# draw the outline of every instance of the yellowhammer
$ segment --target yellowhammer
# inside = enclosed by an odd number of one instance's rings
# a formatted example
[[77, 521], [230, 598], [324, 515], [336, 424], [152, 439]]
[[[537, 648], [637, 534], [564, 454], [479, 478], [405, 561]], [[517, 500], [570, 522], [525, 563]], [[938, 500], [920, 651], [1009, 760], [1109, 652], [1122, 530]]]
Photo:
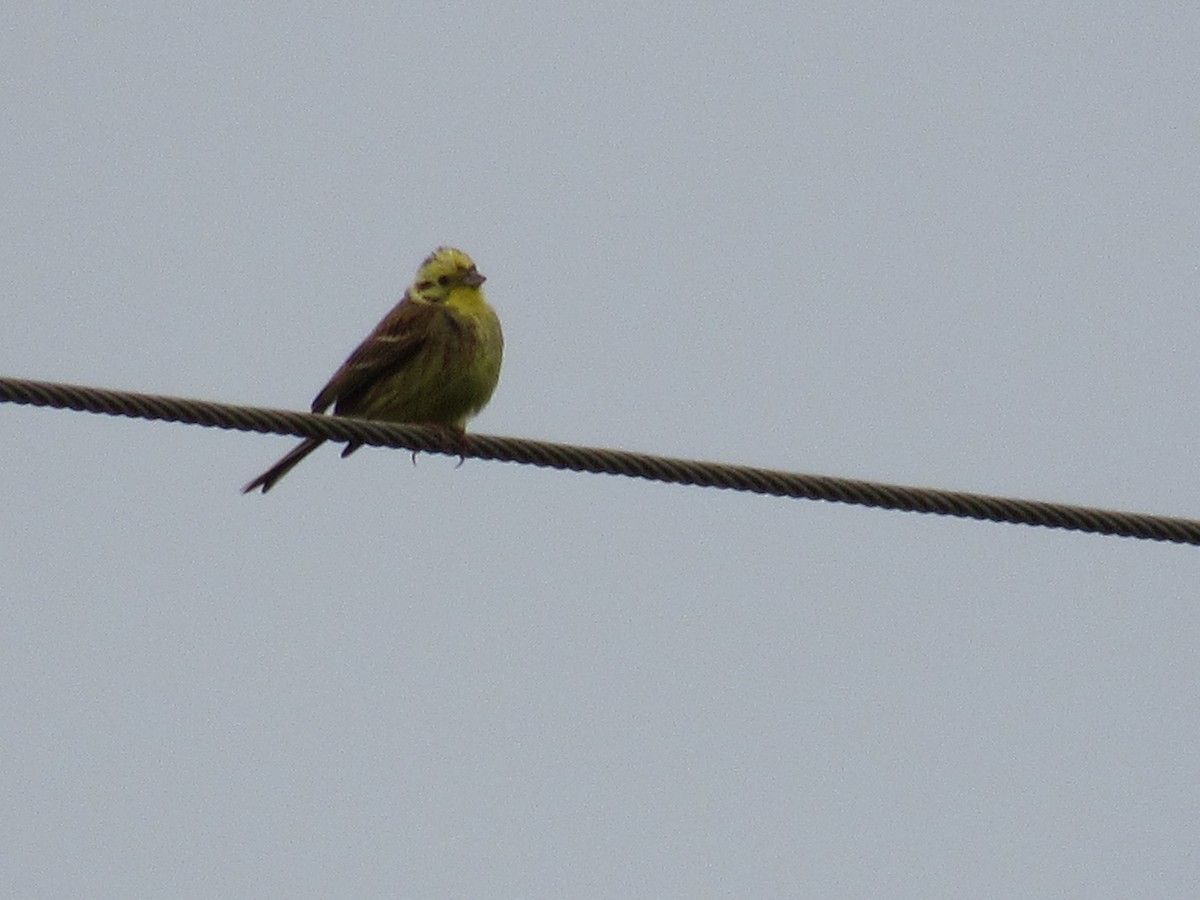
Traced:
[[[322, 413], [333, 404], [333, 414], [401, 423], [437, 424], [462, 432], [467, 421], [487, 404], [497, 384], [502, 359], [503, 339], [499, 320], [480, 289], [485, 279], [464, 251], [442, 246], [424, 260], [406, 294], [347, 359], [311, 404], [313, 413]], [[308, 438], [243, 489], [243, 494], [260, 487], [264, 493], [324, 441], [320, 438]], [[341, 452], [344, 457], [361, 446], [352, 442]]]

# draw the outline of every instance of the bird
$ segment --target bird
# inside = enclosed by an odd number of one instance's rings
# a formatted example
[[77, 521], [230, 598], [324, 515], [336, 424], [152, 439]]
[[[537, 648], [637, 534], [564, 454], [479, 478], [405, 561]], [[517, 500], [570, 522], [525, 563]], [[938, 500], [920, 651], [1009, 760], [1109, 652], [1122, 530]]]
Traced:
[[[404, 296], [353, 351], [311, 403], [311, 412], [320, 414], [333, 407], [332, 415], [374, 419], [397, 423], [438, 425], [451, 431], [465, 442], [465, 424], [489, 402], [498, 383], [503, 353], [503, 337], [499, 319], [480, 289], [486, 279], [465, 251], [441, 245], [422, 262]], [[295, 466], [324, 442], [323, 438], [308, 438], [242, 489], [244, 494], [260, 488], [264, 494]], [[351, 441], [342, 452], [343, 458], [356, 450], [362, 443]]]

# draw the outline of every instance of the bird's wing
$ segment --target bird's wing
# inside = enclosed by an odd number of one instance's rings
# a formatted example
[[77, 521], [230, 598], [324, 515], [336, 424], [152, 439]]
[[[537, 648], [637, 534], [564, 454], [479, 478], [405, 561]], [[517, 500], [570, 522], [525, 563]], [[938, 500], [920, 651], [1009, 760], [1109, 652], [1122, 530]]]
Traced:
[[363, 395], [382, 380], [392, 377], [410, 363], [427, 341], [430, 330], [430, 320], [441, 312], [439, 308], [431, 304], [413, 301], [407, 296], [391, 310], [364, 341], [356, 348], [313, 401], [311, 411], [321, 413], [334, 403], [338, 414], [354, 414]]

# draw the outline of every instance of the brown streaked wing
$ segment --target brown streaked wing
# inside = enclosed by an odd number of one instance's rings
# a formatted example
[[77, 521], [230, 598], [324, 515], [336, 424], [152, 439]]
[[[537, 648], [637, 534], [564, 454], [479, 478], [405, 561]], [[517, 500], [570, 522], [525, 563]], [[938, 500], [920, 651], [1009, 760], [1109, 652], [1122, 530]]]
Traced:
[[380, 322], [369, 336], [356, 348], [313, 401], [312, 411], [320, 413], [336, 402], [337, 414], [354, 414], [358, 402], [367, 391], [380, 381], [394, 375], [406, 366], [426, 342], [429, 330], [429, 320], [441, 311], [434, 305], [410, 300], [407, 296]]

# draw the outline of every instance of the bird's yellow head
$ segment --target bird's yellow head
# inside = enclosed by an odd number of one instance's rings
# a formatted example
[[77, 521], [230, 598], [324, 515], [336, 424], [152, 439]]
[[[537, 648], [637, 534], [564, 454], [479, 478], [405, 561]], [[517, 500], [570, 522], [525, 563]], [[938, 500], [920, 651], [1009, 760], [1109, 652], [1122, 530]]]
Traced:
[[412, 287], [412, 296], [419, 301], [434, 303], [447, 303], [454, 292], [464, 290], [476, 292], [486, 279], [477, 269], [470, 257], [462, 251], [451, 247], [439, 247], [425, 259], [419, 268]]

